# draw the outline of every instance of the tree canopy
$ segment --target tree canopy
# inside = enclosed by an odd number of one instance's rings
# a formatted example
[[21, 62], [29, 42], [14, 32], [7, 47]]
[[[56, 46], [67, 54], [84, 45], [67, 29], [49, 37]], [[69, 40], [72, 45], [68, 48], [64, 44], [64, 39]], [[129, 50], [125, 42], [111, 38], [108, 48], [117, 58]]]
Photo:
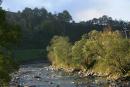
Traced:
[[10, 12], [6, 12], [7, 14], [7, 18], [6, 18], [8, 22], [14, 24], [18, 24], [22, 29], [22, 33], [23, 37], [22, 38], [20, 47], [23, 48], [45, 48], [49, 43], [49, 42], [54, 35], [68, 36], [69, 37], [71, 42], [73, 42], [79, 40], [83, 34], [87, 33], [93, 30], [102, 31], [103, 31], [104, 28], [109, 25], [110, 26], [111, 26], [113, 30], [116, 30], [123, 31], [124, 24], [126, 24], [126, 27], [129, 31], [130, 27], [129, 23], [126, 22], [121, 20], [113, 20], [112, 18], [105, 15], [99, 18], [94, 18], [94, 19], [82, 22], [76, 23], [73, 19], [70, 13], [66, 10], [62, 11], [64, 12], [57, 13], [53, 13], [49, 12], [44, 8], [36, 8], [32, 9], [30, 8], [26, 8], [22, 11], [20, 11], [16, 13]]
[[6, 20], [6, 15], [4, 9], [3, 11], [1, 7], [0, 9], [0, 83], [2, 87], [4, 86], [4, 87], [8, 85], [8, 81], [9, 82], [11, 78], [9, 74], [13, 72], [18, 69], [18, 66], [16, 65], [11, 57], [12, 57], [10, 53], [10, 47], [11, 49], [13, 45], [14, 47], [14, 43], [15, 45], [20, 37], [20, 30], [18, 26], [17, 25], [13, 25], [9, 24]]

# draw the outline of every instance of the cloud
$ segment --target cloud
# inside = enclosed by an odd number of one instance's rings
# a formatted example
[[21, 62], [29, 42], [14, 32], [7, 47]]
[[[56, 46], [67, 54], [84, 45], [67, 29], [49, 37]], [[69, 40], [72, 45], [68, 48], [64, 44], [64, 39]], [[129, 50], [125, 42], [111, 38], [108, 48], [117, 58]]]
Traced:
[[79, 21], [90, 20], [91, 19], [100, 17], [106, 13], [99, 11], [101, 10], [90, 9], [88, 10], [86, 10], [80, 11], [76, 14], [74, 18], [75, 18], [75, 20]]
[[6, 9], [8, 9], [8, 7], [11, 11], [15, 11], [22, 10], [26, 7], [35, 8], [36, 7], [40, 7], [38, 8], [44, 7], [49, 10], [52, 11], [53, 11], [57, 9], [62, 9], [63, 6], [71, 2], [72, 1], [74, 0], [4, 0], [3, 4], [2, 2], [2, 7]]
[[119, 19], [126, 20], [126, 21], [130, 20], [130, 14], [129, 16], [130, 12], [129, 9], [130, 7], [129, 2], [130, 4], [130, 0], [92, 0], [88, 3], [92, 5], [91, 6], [78, 10], [80, 11], [75, 11], [73, 14], [74, 19], [77, 21], [84, 21], [89, 20], [93, 18], [97, 18], [102, 16], [103, 15], [107, 15], [113, 17], [115, 19]]

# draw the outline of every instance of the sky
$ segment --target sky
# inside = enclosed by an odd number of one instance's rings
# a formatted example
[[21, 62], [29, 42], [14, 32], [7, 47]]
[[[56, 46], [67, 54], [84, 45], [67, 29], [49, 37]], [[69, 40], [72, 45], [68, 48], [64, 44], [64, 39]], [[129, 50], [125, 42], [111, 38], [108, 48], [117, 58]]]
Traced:
[[53, 13], [63, 12], [61, 11], [65, 10], [68, 10], [74, 20], [78, 22], [81, 21], [85, 21], [89, 20], [93, 18], [98, 18], [102, 16], [103, 15], [107, 15], [113, 18], [114, 19], [121, 20], [130, 21], [130, 0], [3, 0], [2, 6], [5, 10], [14, 11], [12, 12], [17, 12], [18, 10], [22, 11], [25, 7], [35, 8], [36, 7], [40, 8], [44, 7], [45, 8], [49, 11]]

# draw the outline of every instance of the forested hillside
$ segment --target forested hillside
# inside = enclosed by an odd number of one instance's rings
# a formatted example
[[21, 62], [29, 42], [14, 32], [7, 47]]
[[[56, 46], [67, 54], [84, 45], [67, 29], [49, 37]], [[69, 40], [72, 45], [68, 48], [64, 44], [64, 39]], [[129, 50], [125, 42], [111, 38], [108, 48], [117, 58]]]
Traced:
[[[125, 29], [130, 30], [130, 23], [120, 20], [115, 20], [105, 15], [99, 18], [95, 18], [91, 20], [79, 22], [80, 23], [75, 22], [70, 14], [67, 10], [62, 11], [64, 12], [57, 13], [53, 13], [49, 12], [44, 8], [39, 9], [37, 8], [32, 9], [30, 8], [25, 8], [21, 13], [20, 11], [15, 13], [13, 12], [8, 12], [7, 10], [6, 18], [8, 22], [12, 24], [16, 24], [20, 26], [21, 28], [22, 36], [21, 40], [14, 53], [15, 57], [16, 60], [21, 61], [27, 61], [40, 59], [44, 57], [45, 58], [47, 58], [47, 53], [46, 48], [48, 45], [53, 36], [57, 35], [60, 36], [65, 36], [69, 37], [70, 41], [70, 42], [74, 43], [76, 41], [80, 40], [82, 35], [87, 33], [93, 30], [102, 31], [103, 31], [105, 27], [109, 26], [111, 27], [113, 31], [118, 30], [124, 34], [124, 36], [128, 35], [128, 31], [127, 33]], [[34, 54], [33, 56], [30, 54]]]
[[78, 22], [80, 23], [76, 23], [72, 18], [68, 11], [65, 10], [65, 11], [58, 13], [52, 14], [54, 13], [49, 12], [44, 8], [39, 9], [37, 8], [32, 9], [30, 8], [25, 8], [21, 13], [20, 11], [16, 13], [11, 12], [7, 12], [7, 20], [11, 23], [20, 25], [22, 28], [22, 34], [23, 36], [19, 48], [46, 48], [46, 47], [51, 39], [54, 35], [68, 36], [69, 37], [71, 42], [72, 42], [76, 41], [80, 39], [82, 35], [93, 30], [101, 31], [107, 26], [111, 26], [113, 30], [116, 30], [125, 31], [122, 29], [126, 28], [130, 30], [130, 24], [127, 22], [120, 20], [121, 21], [116, 20], [113, 20], [112, 18], [105, 15], [97, 19], [98, 18], [91, 19], [93, 20]]

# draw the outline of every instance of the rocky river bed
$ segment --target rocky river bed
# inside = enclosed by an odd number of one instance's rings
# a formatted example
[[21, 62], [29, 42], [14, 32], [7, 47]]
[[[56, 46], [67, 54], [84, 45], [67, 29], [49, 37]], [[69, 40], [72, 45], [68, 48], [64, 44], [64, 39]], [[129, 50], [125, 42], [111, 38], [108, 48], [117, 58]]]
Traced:
[[79, 76], [78, 74], [66, 73], [62, 71], [58, 71], [52, 70], [54, 69], [50, 67], [49, 64], [45, 64], [41, 63], [42, 64], [34, 64], [22, 65], [19, 70], [18, 72], [12, 74], [12, 79], [10, 83], [10, 87], [130, 87], [130, 82], [128, 81], [109, 81], [104, 78], [100, 77], [94, 77], [90, 76], [88, 77], [84, 77], [84, 78]]

